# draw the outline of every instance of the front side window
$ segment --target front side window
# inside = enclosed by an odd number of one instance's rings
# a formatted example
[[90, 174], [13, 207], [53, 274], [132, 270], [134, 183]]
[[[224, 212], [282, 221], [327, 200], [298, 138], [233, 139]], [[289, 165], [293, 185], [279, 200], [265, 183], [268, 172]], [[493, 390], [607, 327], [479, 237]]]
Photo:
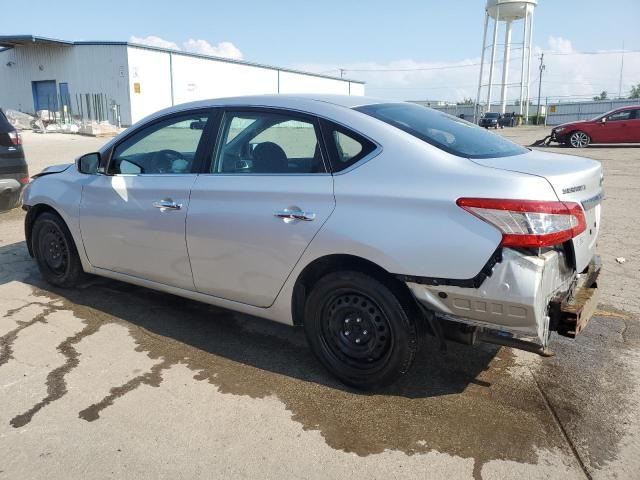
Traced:
[[139, 131], [126, 139], [115, 147], [110, 163], [109, 172], [113, 174], [135, 174], [139, 175], [154, 174], [176, 174], [191, 173], [197, 150], [209, 117], [205, 114], [190, 114], [175, 117], [156, 123]]
[[627, 110], [618, 112], [612, 114], [607, 117], [607, 121], [611, 122], [629, 120], [633, 118], [633, 110]]
[[512, 156], [527, 153], [528, 150], [500, 136], [486, 131], [485, 129], [464, 120], [423, 106], [405, 103], [391, 103], [387, 104], [376, 104], [359, 107], [355, 109], [391, 125], [447, 152], [457, 156], [469, 158], [484, 158]]
[[227, 112], [223, 120], [217, 153], [211, 169], [211, 173], [267, 174], [325, 173], [325, 169], [315, 122], [306, 118], [288, 115], [284, 113], [262, 112]]

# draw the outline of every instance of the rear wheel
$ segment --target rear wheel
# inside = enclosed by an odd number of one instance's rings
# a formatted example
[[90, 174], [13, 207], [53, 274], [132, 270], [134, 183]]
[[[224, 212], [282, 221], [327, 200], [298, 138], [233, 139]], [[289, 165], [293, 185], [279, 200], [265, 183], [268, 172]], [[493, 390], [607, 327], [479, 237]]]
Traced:
[[44, 212], [37, 217], [34, 223], [32, 233], [32, 248], [39, 270], [46, 281], [58, 287], [71, 288], [77, 285], [84, 277], [84, 271], [70, 232], [62, 219], [56, 214], [49, 212]]
[[585, 133], [581, 131], [575, 131], [570, 135], [569, 140], [569, 145], [574, 148], [584, 148], [588, 146], [591, 140], [589, 136]]
[[399, 300], [389, 288], [372, 277], [359, 272], [346, 271], [327, 274], [314, 286], [306, 302], [304, 328], [311, 349], [327, 369], [343, 382], [358, 388], [368, 389], [388, 385], [408, 371], [414, 359], [418, 347], [416, 325], [407, 315]]

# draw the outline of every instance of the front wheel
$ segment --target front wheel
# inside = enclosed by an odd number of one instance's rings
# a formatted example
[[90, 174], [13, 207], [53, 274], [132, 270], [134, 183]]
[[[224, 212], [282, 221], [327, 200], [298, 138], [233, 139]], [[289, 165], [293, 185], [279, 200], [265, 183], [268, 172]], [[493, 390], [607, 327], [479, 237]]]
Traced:
[[585, 133], [581, 131], [575, 131], [570, 135], [569, 139], [569, 143], [571, 147], [576, 148], [584, 148], [588, 146], [591, 140], [589, 136]]
[[416, 326], [392, 291], [384, 284], [373, 278], [360, 272], [344, 271], [329, 274], [319, 280], [312, 290], [306, 302], [304, 328], [311, 349], [325, 367], [345, 384], [364, 389], [381, 387], [392, 383], [409, 370], [417, 351], [418, 341]]
[[46, 212], [39, 215], [35, 220], [32, 231], [32, 248], [39, 270], [46, 281], [58, 287], [69, 288], [76, 286], [85, 275], [74, 243], [71, 234], [63, 220], [57, 214]]

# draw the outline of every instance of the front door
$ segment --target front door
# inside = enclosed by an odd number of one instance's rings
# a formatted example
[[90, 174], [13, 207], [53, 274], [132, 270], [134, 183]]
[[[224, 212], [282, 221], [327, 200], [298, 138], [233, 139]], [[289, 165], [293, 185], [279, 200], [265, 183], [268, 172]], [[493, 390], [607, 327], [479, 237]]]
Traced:
[[598, 133], [596, 141], [600, 143], [612, 143], [629, 142], [626, 138], [629, 132], [627, 127], [630, 122], [633, 112], [633, 110], [623, 110], [611, 114], [606, 117], [606, 121], [598, 125]]
[[194, 286], [185, 240], [185, 226], [190, 190], [197, 176], [198, 163], [204, 143], [203, 135], [208, 119], [208, 113], [198, 112], [169, 117], [134, 132], [114, 147], [106, 175], [96, 175], [84, 186], [80, 208], [80, 224], [83, 241], [89, 261], [93, 266], [150, 280], [164, 284], [193, 290]]
[[204, 293], [254, 306], [267, 307], [272, 304], [291, 271], [334, 208], [333, 184], [332, 177], [325, 165], [326, 154], [321, 144], [317, 119], [281, 110], [229, 110], [223, 116], [217, 148], [207, 173], [200, 175], [193, 185], [187, 223], [187, 241], [196, 289]]

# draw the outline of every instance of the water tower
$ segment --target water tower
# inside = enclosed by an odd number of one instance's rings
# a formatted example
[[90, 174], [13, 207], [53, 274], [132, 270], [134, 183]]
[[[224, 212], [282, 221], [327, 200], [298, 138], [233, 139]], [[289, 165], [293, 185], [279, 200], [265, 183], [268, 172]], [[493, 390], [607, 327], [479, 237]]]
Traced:
[[[504, 47], [504, 53], [502, 65], [501, 95], [500, 112], [505, 114], [507, 97], [507, 91], [510, 85], [520, 86], [520, 97], [519, 113], [528, 119], [529, 103], [532, 31], [534, 10], [537, 5], [537, 0], [486, 0], [483, 42], [478, 90], [476, 102], [476, 117], [480, 106], [482, 90], [486, 87], [486, 103], [485, 111], [491, 111], [492, 94], [494, 85], [494, 68], [500, 24], [505, 24]], [[513, 45], [511, 38], [513, 22], [523, 20], [523, 30], [522, 41], [514, 44], [522, 49], [520, 76], [520, 83], [509, 84], [509, 66], [511, 49]], [[493, 42], [487, 46], [487, 36], [490, 17], [493, 21]], [[485, 53], [490, 46], [491, 52], [489, 65], [485, 66]], [[488, 67], [488, 80], [485, 80], [485, 67]]]

